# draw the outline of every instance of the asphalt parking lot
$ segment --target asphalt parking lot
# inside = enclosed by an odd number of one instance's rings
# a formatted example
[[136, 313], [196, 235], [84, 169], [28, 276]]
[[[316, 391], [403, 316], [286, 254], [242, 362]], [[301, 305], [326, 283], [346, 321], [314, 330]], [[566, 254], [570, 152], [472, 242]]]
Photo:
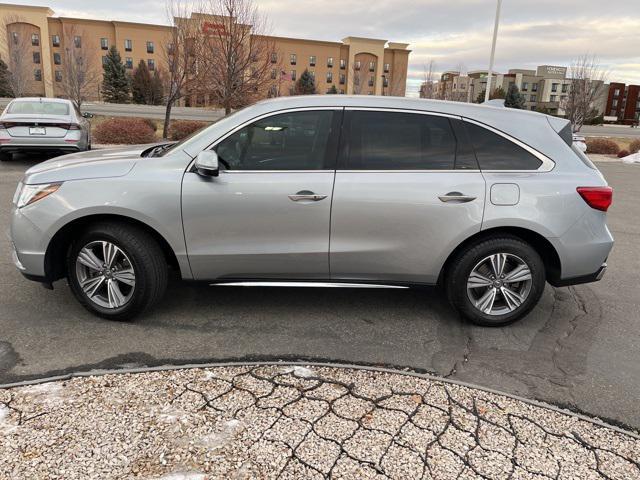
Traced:
[[[57, 282], [52, 292], [22, 278], [11, 262], [8, 237], [0, 234], [0, 384], [70, 372], [109, 368], [235, 360], [306, 359], [412, 368], [563, 406], [640, 430], [640, 296], [637, 289], [640, 284], [640, 165], [625, 165], [616, 162], [599, 165], [615, 192], [608, 223], [617, 241], [604, 279], [596, 284], [557, 289], [547, 287], [539, 306], [521, 322], [498, 330], [465, 325], [450, 309], [437, 289], [395, 290], [340, 289], [291, 289], [211, 287], [174, 282], [158, 309], [132, 323], [112, 323], [89, 315], [74, 299], [65, 281]], [[11, 200], [18, 180], [34, 160], [21, 159], [0, 165], [0, 232], [7, 231]]]

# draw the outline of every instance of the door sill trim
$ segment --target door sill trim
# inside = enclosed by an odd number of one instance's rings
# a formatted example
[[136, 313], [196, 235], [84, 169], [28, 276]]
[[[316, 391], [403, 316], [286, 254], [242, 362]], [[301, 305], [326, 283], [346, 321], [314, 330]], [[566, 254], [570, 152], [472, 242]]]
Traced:
[[245, 287], [293, 287], [297, 288], [301, 287], [314, 288], [354, 288], [383, 289], [407, 289], [411, 287], [404, 285], [393, 285], [369, 283], [328, 282], [298, 281], [235, 281], [231, 282], [222, 282], [210, 283], [210, 286]]

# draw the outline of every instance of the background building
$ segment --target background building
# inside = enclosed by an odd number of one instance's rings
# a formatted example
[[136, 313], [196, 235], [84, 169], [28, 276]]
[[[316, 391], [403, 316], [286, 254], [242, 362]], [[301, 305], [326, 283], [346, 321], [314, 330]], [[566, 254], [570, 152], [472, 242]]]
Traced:
[[[6, 62], [12, 50], [23, 49], [22, 57], [29, 74], [29, 81], [25, 94], [50, 97], [63, 96], [61, 86], [65, 53], [72, 49], [86, 49], [89, 60], [100, 68], [110, 46], [115, 45], [127, 69], [132, 72], [142, 59], [151, 70], [164, 69], [164, 50], [170, 41], [171, 27], [122, 21], [56, 17], [50, 8], [19, 5], [0, 4], [0, 57]], [[276, 89], [271, 95], [291, 95], [296, 80], [306, 68], [315, 78], [317, 93], [325, 94], [334, 86], [339, 93], [405, 96], [409, 50], [408, 44], [391, 42], [383, 39], [348, 37], [339, 42], [330, 42], [280, 37], [268, 37], [276, 47], [272, 55], [273, 70], [271, 75], [278, 80]], [[217, 27], [213, 16], [193, 13], [188, 21], [199, 22], [203, 30]], [[188, 105], [210, 104], [207, 96], [193, 94], [183, 99], [182, 103]], [[90, 100], [100, 100], [99, 81]]]
[[640, 85], [627, 85], [623, 83], [616, 82], [612, 82], [609, 87], [607, 94], [607, 100], [605, 112], [605, 116], [612, 117], [616, 117], [618, 121], [628, 124], [633, 124], [640, 121]]

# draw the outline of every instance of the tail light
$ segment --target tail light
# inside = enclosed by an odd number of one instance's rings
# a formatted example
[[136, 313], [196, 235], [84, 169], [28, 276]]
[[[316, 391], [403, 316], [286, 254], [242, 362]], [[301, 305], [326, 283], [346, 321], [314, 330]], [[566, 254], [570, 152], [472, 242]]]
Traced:
[[605, 212], [606, 212], [612, 203], [613, 188], [606, 186], [603, 187], [578, 187], [577, 191], [583, 199], [591, 208]]

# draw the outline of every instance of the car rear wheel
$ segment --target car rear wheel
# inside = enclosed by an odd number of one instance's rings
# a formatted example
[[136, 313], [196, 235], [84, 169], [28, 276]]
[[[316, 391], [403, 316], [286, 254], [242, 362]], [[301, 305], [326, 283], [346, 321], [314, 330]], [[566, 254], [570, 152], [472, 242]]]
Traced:
[[166, 288], [168, 274], [164, 254], [154, 238], [142, 229], [132, 225], [105, 222], [93, 226], [86, 230], [71, 247], [67, 261], [67, 275], [74, 294], [81, 304], [91, 312], [108, 319], [122, 321], [131, 319], [156, 304], [161, 298]]
[[468, 247], [457, 256], [452, 263], [446, 278], [446, 288], [450, 302], [462, 316], [476, 324], [486, 326], [502, 326], [514, 322], [527, 314], [538, 302], [543, 292], [545, 284], [545, 271], [544, 264], [539, 254], [528, 244], [517, 237], [505, 236], [498, 236], [485, 239]]

